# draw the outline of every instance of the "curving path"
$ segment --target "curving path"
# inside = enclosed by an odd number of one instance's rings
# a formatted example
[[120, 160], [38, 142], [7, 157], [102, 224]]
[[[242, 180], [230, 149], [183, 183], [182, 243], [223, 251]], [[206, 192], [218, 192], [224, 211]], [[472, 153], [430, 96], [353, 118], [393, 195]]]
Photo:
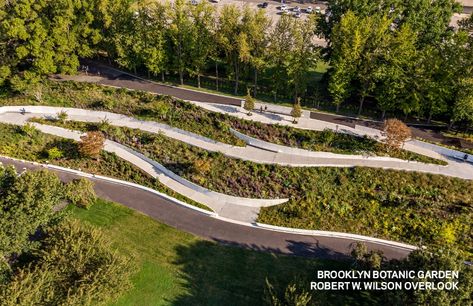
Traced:
[[[176, 192], [192, 200], [205, 205], [209, 207], [220, 216], [234, 220], [253, 222], [256, 220], [260, 208], [270, 206], [281, 204], [286, 202], [290, 199], [257, 199], [237, 197], [224, 194], [212, 191], [195, 184], [177, 175], [157, 162], [134, 150], [125, 146], [110, 140], [106, 140], [104, 144], [104, 150], [115, 154], [119, 157], [136, 166], [154, 178], [158, 179], [162, 184]], [[80, 136], [85, 133], [66, 129], [60, 127], [31, 123], [39, 130], [45, 133], [77, 141], [80, 141]], [[13, 113], [1, 116], [0, 114], [0, 122], [22, 125], [26, 124], [31, 116], [25, 116]]]
[[[106, 181], [96, 178], [90, 178], [94, 183], [97, 194], [101, 197], [121, 204], [144, 213], [156, 220], [176, 228], [219, 243], [255, 250], [284, 254], [333, 259], [348, 259], [353, 244], [359, 239], [347, 238], [341, 238], [313, 235], [304, 235], [277, 231], [243, 225], [222, 220], [179, 205], [172, 201], [156, 194], [133, 187]], [[388, 259], [397, 258], [403, 258], [410, 253], [412, 249], [389, 244], [366, 241], [366, 244], [370, 250], [381, 250]], [[20, 171], [24, 169], [38, 169], [42, 166], [0, 157], [0, 163], [14, 166]], [[82, 176], [51, 168], [63, 181], [69, 181]]]
[[[13, 118], [21, 113], [26, 112], [23, 118], [41, 115], [54, 118], [59, 111], [67, 111], [69, 119], [78, 121], [97, 122], [107, 119], [113, 125], [134, 128], [153, 133], [160, 133], [183, 142], [206, 150], [220, 152], [229, 157], [261, 163], [298, 167], [305, 166], [354, 167], [358, 166], [421, 172], [439, 174], [467, 179], [473, 179], [473, 165], [451, 159], [448, 166], [444, 166], [414, 162], [392, 158], [380, 157], [368, 157], [360, 158], [360, 155], [349, 155], [320, 152], [320, 156], [304, 155], [299, 155], [292, 153], [274, 152], [250, 146], [242, 147], [228, 145], [185, 131], [155, 122], [141, 120], [123, 115], [107, 112], [70, 108], [35, 106], [6, 106], [0, 108], [0, 120], [18, 120]], [[439, 153], [423, 148], [417, 150], [439, 158], [443, 158]]]

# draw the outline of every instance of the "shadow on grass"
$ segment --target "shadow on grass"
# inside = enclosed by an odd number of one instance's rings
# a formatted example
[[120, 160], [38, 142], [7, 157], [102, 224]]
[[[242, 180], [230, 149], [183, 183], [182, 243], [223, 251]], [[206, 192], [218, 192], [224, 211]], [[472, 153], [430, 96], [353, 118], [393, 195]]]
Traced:
[[313, 244], [288, 241], [286, 247], [290, 253], [302, 254], [308, 257], [281, 255], [281, 249], [267, 248], [259, 245], [234, 243], [217, 239], [218, 244], [207, 241], [200, 241], [190, 245], [180, 245], [176, 247], [177, 259], [174, 264], [179, 265], [184, 293], [169, 302], [174, 305], [262, 305], [267, 279], [273, 284], [284, 286], [292, 280], [297, 279], [307, 280], [304, 284], [309, 286], [309, 281], [315, 279], [316, 270], [347, 269], [351, 264], [347, 261], [336, 261], [322, 258], [348, 258], [342, 254], [336, 254], [328, 250], [319, 247], [317, 243]]

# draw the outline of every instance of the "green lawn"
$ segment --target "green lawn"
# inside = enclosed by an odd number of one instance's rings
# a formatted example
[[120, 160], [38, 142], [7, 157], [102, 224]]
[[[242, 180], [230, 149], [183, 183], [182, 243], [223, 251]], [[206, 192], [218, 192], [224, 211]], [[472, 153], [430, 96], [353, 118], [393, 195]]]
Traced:
[[277, 255], [225, 246], [201, 239], [159, 223], [144, 215], [117, 204], [100, 200], [88, 210], [70, 206], [68, 209], [73, 217], [99, 227], [112, 242], [119, 252], [133, 257], [139, 267], [133, 278], [134, 288], [121, 297], [114, 305], [260, 305], [264, 290], [266, 277], [272, 282], [285, 284], [295, 278], [305, 277], [309, 279], [314, 277], [316, 269], [347, 268], [345, 263], [332, 261], [312, 260], [297, 257]]

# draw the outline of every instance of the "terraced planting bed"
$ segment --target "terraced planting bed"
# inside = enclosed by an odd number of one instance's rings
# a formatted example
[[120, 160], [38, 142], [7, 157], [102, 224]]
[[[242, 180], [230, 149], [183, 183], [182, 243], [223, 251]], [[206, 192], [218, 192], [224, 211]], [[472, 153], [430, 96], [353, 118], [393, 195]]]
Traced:
[[31, 95], [17, 94], [9, 92], [0, 95], [0, 105], [41, 105], [70, 107], [109, 111], [148, 120], [157, 121], [225, 143], [240, 146], [245, 145], [243, 141], [234, 136], [230, 131], [230, 127], [250, 136], [279, 144], [316, 151], [322, 151], [345, 154], [369, 154], [444, 165], [444, 161], [403, 150], [389, 150], [387, 146], [372, 139], [328, 131], [307, 131], [285, 126], [271, 125], [240, 119], [227, 115], [209, 111], [186, 102], [169, 97], [158, 96], [147, 93], [107, 87], [86, 83], [48, 81], [42, 85], [40, 101]]
[[[102, 151], [100, 158], [96, 160], [79, 156], [77, 144], [74, 140], [65, 139], [36, 131], [31, 135], [26, 134], [20, 126], [5, 124], [0, 123], [0, 154], [11, 157], [43, 163], [49, 163], [64, 167], [81, 170], [89, 173], [102, 175], [140, 184], [170, 195], [183, 201], [198, 207], [208, 210], [211, 210], [206, 206], [186, 198], [169, 189], [158, 181], [131, 164], [117, 157], [115, 154]], [[55, 159], [51, 159], [48, 155], [48, 151], [53, 148], [57, 148], [61, 156]]]
[[456, 243], [462, 246], [465, 251], [470, 253], [473, 239], [471, 232], [473, 221], [473, 182], [439, 175], [369, 168], [331, 168], [327, 167], [311, 168], [299, 168], [260, 164], [229, 158], [217, 153], [211, 153], [164, 136], [127, 128], [114, 127], [104, 123], [88, 123], [69, 121], [61, 122], [42, 119], [38, 121], [77, 130], [102, 130], [108, 139], [117, 141], [141, 152], [164, 165], [169, 169], [193, 182], [215, 191], [242, 197], [283, 198], [290, 197], [290, 202], [277, 206], [262, 208], [258, 221], [276, 225], [300, 228], [348, 232], [413, 243], [435, 244]]

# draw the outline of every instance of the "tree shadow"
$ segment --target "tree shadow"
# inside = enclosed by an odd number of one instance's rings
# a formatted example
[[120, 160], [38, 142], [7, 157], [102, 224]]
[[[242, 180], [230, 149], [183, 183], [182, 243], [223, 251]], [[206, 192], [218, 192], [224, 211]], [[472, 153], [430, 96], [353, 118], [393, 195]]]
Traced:
[[[351, 263], [345, 260], [337, 261], [322, 258], [348, 258], [343, 254], [338, 254], [329, 250], [325, 250], [316, 244], [304, 243], [288, 240], [284, 250], [256, 244], [237, 243], [218, 239], [212, 239], [218, 243], [207, 241], [199, 241], [189, 245], [181, 245], [176, 248], [177, 258], [174, 264], [179, 265], [181, 284], [185, 289], [182, 294], [169, 301], [173, 305], [262, 305], [267, 279], [272, 283], [285, 284], [294, 279], [305, 279], [309, 287], [309, 281], [315, 279], [317, 270], [348, 269]], [[287, 254], [298, 255], [305, 256], [292, 256]]]

